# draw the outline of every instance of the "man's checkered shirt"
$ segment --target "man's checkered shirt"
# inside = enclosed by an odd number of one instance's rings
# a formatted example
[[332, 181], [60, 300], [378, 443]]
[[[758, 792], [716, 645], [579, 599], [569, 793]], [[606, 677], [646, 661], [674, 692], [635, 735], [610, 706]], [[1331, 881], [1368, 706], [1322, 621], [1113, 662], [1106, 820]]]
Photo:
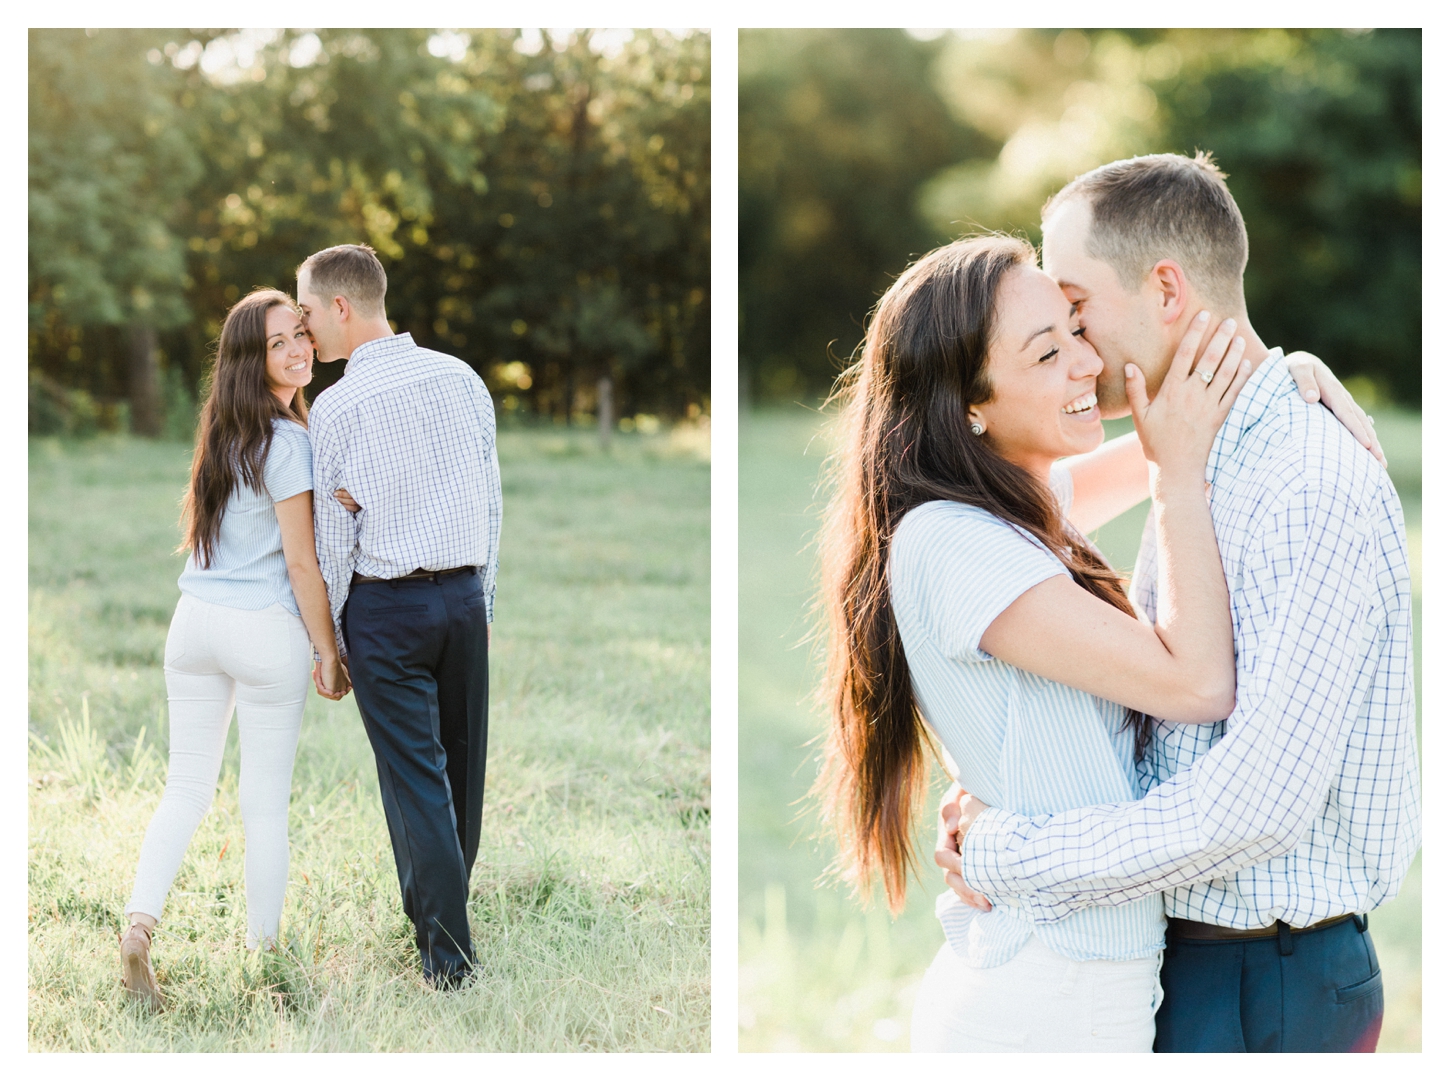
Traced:
[[[354, 571], [373, 577], [395, 578], [417, 569], [441, 570], [470, 565], [480, 567], [488, 619], [492, 622], [501, 518], [501, 494], [492, 399], [479, 376], [460, 360], [416, 346], [408, 333], [368, 341], [353, 352], [342, 380], [319, 395], [308, 419], [313, 456], [315, 529], [319, 561], [331, 604], [339, 648], [343, 649], [341, 615]], [[354, 517], [331, 494], [344, 487], [362, 508]]]
[[[1153, 787], [1142, 800], [1029, 818], [993, 809], [983, 812], [965, 837], [963, 866], [966, 882], [1050, 922], [1088, 905], [1121, 903], [1163, 889], [1169, 916], [1238, 928], [1264, 927], [1278, 920], [1301, 927], [1332, 916], [1370, 910], [1397, 893], [1421, 840], [1411, 649], [1411, 594], [1404, 519], [1398, 498], [1385, 472], [1322, 406], [1303, 403], [1276, 349], [1243, 389], [1215, 442], [1208, 466], [1213, 521], [1231, 595], [1236, 654], [1237, 706], [1225, 723], [1195, 726], [1158, 723], [1142, 778]], [[1135, 599], [1149, 621], [1156, 615], [1156, 548], [1149, 528], [1135, 573]]]

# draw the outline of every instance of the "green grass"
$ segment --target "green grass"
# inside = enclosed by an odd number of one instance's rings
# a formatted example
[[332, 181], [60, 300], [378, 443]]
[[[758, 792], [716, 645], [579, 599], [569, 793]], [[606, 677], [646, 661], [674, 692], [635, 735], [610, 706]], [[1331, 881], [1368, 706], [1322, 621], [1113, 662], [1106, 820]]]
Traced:
[[[802, 801], [815, 773], [814, 750], [806, 746], [822, 729], [809, 700], [815, 671], [809, 647], [798, 644], [807, 636], [819, 470], [826, 449], [819, 414], [800, 408], [742, 415], [740, 426], [740, 627], [739, 659], [740, 847], [740, 1046], [742, 1050], [866, 1051], [907, 1049], [915, 988], [943, 938], [931, 908], [942, 882], [930, 856], [934, 840], [925, 814], [918, 849], [924, 867], [901, 918], [891, 921], [880, 898], [864, 912], [839, 886], [818, 882], [831, 853], [815, 839], [814, 807]], [[1420, 1050], [1420, 864], [1418, 858], [1399, 897], [1377, 910], [1370, 921], [1385, 976], [1387, 1006], [1380, 1051]], [[1410, 537], [1417, 628], [1420, 614], [1420, 416], [1376, 408], [1377, 426], [1404, 504]], [[1147, 503], [1101, 530], [1096, 539], [1115, 565], [1130, 570], [1147, 510]], [[946, 782], [940, 774], [932, 786], [932, 804]], [[1421, 665], [1416, 637], [1417, 693]]]
[[152, 1018], [122, 997], [117, 940], [143, 834], [160, 796], [165, 774], [165, 689], [160, 663], [183, 557], [175, 555], [177, 504], [188, 471], [189, 447], [105, 437], [82, 443], [30, 443], [30, 648], [29, 1045], [32, 1050], [536, 1051], [709, 1049], [708, 466], [700, 438], [623, 436], [603, 455], [587, 433], [558, 429], [500, 433], [505, 514], [493, 644], [489, 762], [481, 845], [468, 906], [482, 975], [465, 991], [443, 995], [427, 989], [401, 902], [371, 755], [352, 696], [336, 704], [311, 696], [305, 713], [291, 808], [292, 863], [278, 955], [245, 951], [236, 736], [232, 735], [215, 804], [195, 836], [155, 938], [154, 957], [169, 1009]]

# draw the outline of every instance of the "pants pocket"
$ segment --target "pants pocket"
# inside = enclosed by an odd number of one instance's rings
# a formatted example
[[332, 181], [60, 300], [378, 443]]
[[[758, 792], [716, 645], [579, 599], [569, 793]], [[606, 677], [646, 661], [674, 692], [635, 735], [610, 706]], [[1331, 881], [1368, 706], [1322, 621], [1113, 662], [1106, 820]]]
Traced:
[[187, 596], [183, 595], [179, 600], [169, 627], [164, 649], [164, 668], [178, 669], [186, 657], [193, 619], [193, 607]]
[[1369, 978], [1336, 990], [1336, 1003], [1341, 1005], [1359, 1001], [1370, 996], [1383, 996], [1382, 972], [1377, 972]]

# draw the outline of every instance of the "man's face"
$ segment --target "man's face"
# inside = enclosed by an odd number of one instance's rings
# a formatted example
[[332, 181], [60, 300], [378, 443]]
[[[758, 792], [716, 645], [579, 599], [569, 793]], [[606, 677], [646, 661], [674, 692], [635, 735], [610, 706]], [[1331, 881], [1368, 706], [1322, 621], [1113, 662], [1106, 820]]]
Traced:
[[1086, 254], [1086, 243], [1091, 221], [1091, 208], [1086, 199], [1071, 199], [1043, 223], [1043, 270], [1056, 281], [1071, 304], [1086, 339], [1095, 348], [1104, 365], [1097, 384], [1098, 405], [1104, 418], [1122, 417], [1130, 414], [1126, 395], [1124, 369], [1126, 363], [1133, 362], [1143, 371], [1149, 393], [1156, 393], [1172, 353], [1148, 283], [1136, 291], [1124, 288], [1111, 266]]
[[325, 301], [312, 291], [309, 272], [305, 270], [298, 277], [298, 301], [305, 326], [315, 342], [318, 362], [328, 363], [348, 357], [345, 338], [336, 307], [328, 297]]

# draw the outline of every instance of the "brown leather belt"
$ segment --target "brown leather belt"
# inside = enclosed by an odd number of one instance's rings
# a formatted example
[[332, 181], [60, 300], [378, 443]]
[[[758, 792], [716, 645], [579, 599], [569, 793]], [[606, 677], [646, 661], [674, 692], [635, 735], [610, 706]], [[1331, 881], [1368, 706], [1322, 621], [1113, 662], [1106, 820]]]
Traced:
[[352, 579], [352, 584], [384, 582], [392, 582], [425, 579], [434, 581], [446, 577], [467, 572], [476, 572], [477, 568], [473, 566], [462, 567], [436, 571], [417, 569], [407, 574], [392, 579], [369, 576], [354, 572]]
[[1269, 939], [1281, 936], [1281, 927], [1291, 935], [1300, 935], [1329, 928], [1353, 918], [1355, 914], [1346, 914], [1338, 917], [1332, 917], [1303, 928], [1289, 928], [1280, 921], [1270, 927], [1245, 929], [1239, 929], [1174, 918], [1168, 918], [1169, 936], [1184, 940], [1207, 941]]

